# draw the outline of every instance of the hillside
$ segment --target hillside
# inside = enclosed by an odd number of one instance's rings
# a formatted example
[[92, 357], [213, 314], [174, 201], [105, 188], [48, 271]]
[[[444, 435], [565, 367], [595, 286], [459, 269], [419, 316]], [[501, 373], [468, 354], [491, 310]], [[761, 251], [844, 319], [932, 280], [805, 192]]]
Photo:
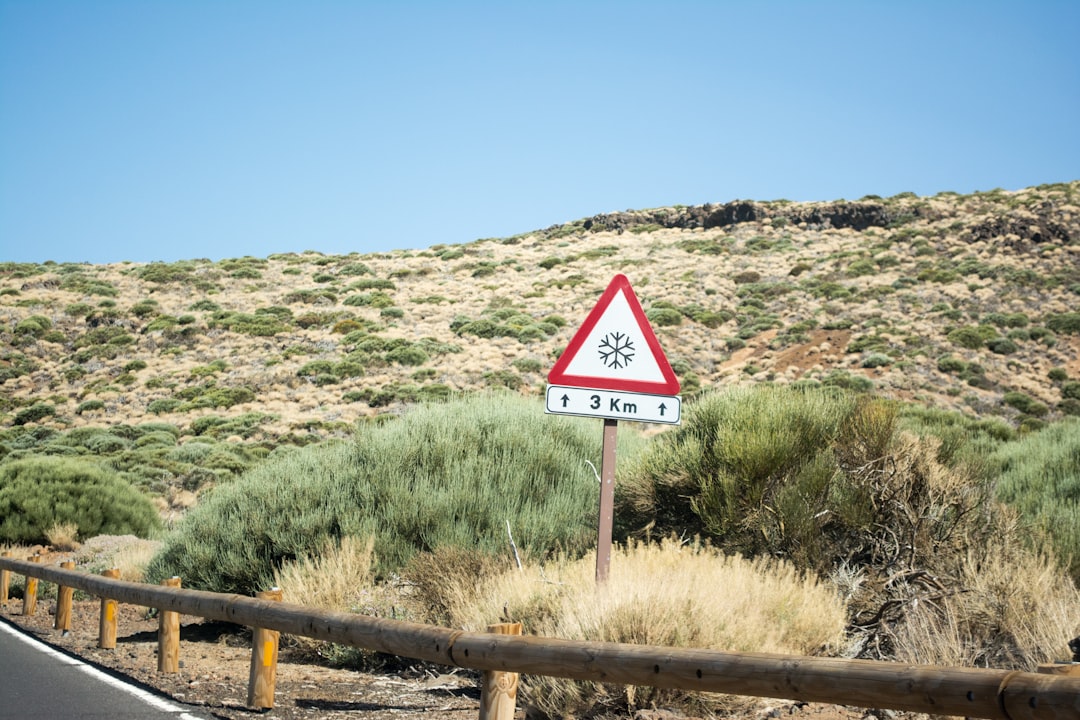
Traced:
[[823, 203], [745, 202], [605, 214], [508, 238], [379, 254], [329, 256], [312, 251], [210, 262], [27, 265], [0, 262], [0, 428], [40, 425], [54, 428], [159, 422], [175, 425], [185, 434], [301, 442], [344, 434], [358, 419], [396, 410], [402, 402], [490, 386], [505, 386], [540, 395], [550, 365], [616, 272], [628, 275], [689, 397], [698, 388], [747, 382], [820, 382], [874, 390], [889, 397], [1034, 425], [1080, 410], [1080, 253], [1080, 181], [1014, 191], [877, 198]]

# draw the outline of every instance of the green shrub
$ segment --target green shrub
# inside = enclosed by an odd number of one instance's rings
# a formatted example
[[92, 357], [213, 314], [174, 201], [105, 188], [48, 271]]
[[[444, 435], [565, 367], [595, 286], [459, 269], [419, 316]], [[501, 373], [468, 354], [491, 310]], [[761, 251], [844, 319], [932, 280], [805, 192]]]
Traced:
[[184, 282], [192, 278], [196, 269], [195, 263], [189, 261], [182, 261], [174, 263], [155, 262], [137, 269], [134, 274], [144, 281], [162, 284], [170, 282]]
[[77, 407], [75, 411], [77, 415], [81, 415], [86, 412], [104, 410], [105, 406], [103, 401], [95, 399], [96, 400], [88, 400], [80, 403]]
[[146, 299], [140, 301], [134, 305], [131, 309], [132, 314], [141, 319], [144, 319], [159, 314], [160, 310], [159, 305], [155, 300]]
[[948, 333], [948, 337], [949, 341], [958, 346], [970, 349], [978, 349], [984, 346], [987, 341], [997, 336], [996, 330], [990, 326], [984, 325], [978, 326], [966, 326], [955, 329]]
[[873, 389], [874, 385], [872, 380], [862, 375], [851, 373], [841, 369], [834, 369], [827, 374], [821, 381], [823, 385], [857, 392], [866, 392]]
[[147, 411], [157, 415], [164, 413], [170, 413], [174, 411], [184, 403], [180, 400], [171, 398], [161, 398], [151, 401], [147, 406]]
[[1061, 391], [1063, 398], [1069, 399], [1080, 400], [1080, 381], [1067, 381], [1062, 384]]
[[334, 366], [334, 362], [327, 360], [315, 360], [307, 363], [297, 370], [297, 375], [301, 377], [314, 377], [321, 374], [332, 373]]
[[452, 327], [457, 335], [461, 336], [466, 335], [474, 335], [478, 337], [488, 339], [500, 336], [504, 334], [502, 326], [491, 320], [484, 319], [473, 321], [468, 321], [460, 325], [455, 329]]
[[1069, 377], [1065, 368], [1057, 367], [1050, 370], [1047, 375], [1048, 379], [1054, 382], [1065, 382]]
[[949, 355], [938, 358], [937, 367], [939, 371], [952, 374], [957, 374], [962, 373], [967, 370], [968, 364], [962, 360]]
[[[395, 571], [417, 552], [455, 545], [507, 556], [506, 521], [521, 551], [538, 557], [556, 548], [578, 555], [595, 540], [596, 481], [586, 461], [599, 465], [600, 438], [592, 421], [544, 415], [537, 402], [509, 394], [476, 395], [444, 403], [421, 405], [389, 423], [363, 425], [353, 441], [313, 446], [270, 457], [236, 481], [220, 486], [188, 513], [148, 568], [150, 582], [179, 573], [188, 587], [248, 593], [271, 584], [274, 570], [284, 561], [321, 550], [328, 538], [376, 535], [376, 553], [382, 575]], [[619, 453], [632, 458], [635, 436], [624, 430]]]
[[428, 355], [421, 347], [414, 345], [397, 347], [386, 354], [386, 361], [407, 366], [419, 366], [426, 363], [431, 359]]
[[64, 313], [72, 317], [85, 317], [89, 315], [93, 312], [93, 307], [87, 303], [80, 303], [68, 304], [64, 309]]
[[132, 534], [145, 537], [159, 527], [158, 516], [150, 500], [122, 480], [116, 473], [94, 464], [71, 458], [35, 457], [0, 465], [0, 540], [25, 544], [46, 542], [46, 531], [58, 524], [75, 523], [79, 536], [84, 538], [104, 534]]
[[366, 290], [395, 290], [396, 286], [393, 281], [386, 279], [369, 278], [371, 279], [361, 279], [350, 284], [347, 289], [351, 291]]
[[919, 563], [935, 564], [935, 552], [947, 545], [958, 553], [973, 527], [958, 528], [957, 503], [971, 513], [983, 503], [989, 488], [976, 484], [960, 486], [938, 474], [938, 470], [913, 459], [933, 451], [934, 445], [902, 441], [897, 434], [897, 405], [880, 399], [821, 389], [792, 390], [780, 387], [758, 386], [705, 395], [684, 410], [683, 425], [655, 439], [647, 454], [627, 472], [618, 501], [620, 526], [624, 533], [648, 525], [653, 533], [705, 534], [722, 548], [746, 554], [789, 557], [802, 567], [826, 573], [838, 563], [869, 564], [893, 542], [899, 527], [921, 539]]
[[39, 422], [47, 417], [56, 416], [56, 407], [50, 403], [38, 402], [17, 412], [13, 420], [13, 425], [20, 426], [29, 423], [35, 423]]
[[682, 324], [683, 315], [679, 310], [665, 307], [653, 307], [645, 312], [648, 321], [658, 327], [675, 326]]
[[46, 317], [39, 315], [33, 315], [24, 319], [17, 323], [13, 333], [17, 336], [22, 335], [27, 335], [36, 338], [42, 337], [46, 332], [52, 328], [52, 322]]
[[862, 361], [861, 366], [865, 368], [876, 368], [890, 365], [894, 361], [891, 357], [885, 354], [877, 352], [871, 352]]
[[212, 328], [224, 328], [236, 333], [258, 337], [271, 337], [288, 330], [289, 326], [280, 320], [274, 314], [257, 312], [254, 314], [223, 312], [216, 313], [207, 325]]
[[379, 291], [355, 295], [351, 295], [344, 300], [343, 304], [347, 306], [365, 306], [378, 309], [383, 308], [393, 307], [395, 303], [392, 297], [384, 292]]
[[1016, 409], [1022, 413], [1035, 416], [1040, 416], [1045, 415], [1048, 411], [1047, 406], [1021, 392], [1012, 391], [1004, 394], [1003, 399], [1004, 403]]
[[373, 272], [369, 266], [361, 262], [346, 264], [340, 268], [339, 273], [340, 275], [349, 276], [356, 276], [368, 274], [373, 274]]
[[254, 391], [246, 387], [228, 387], [204, 386], [190, 389], [176, 394], [181, 398], [189, 401], [178, 408], [183, 411], [202, 408], [228, 408], [236, 405], [253, 401], [255, 397]]
[[1006, 338], [995, 338], [990, 340], [986, 343], [989, 350], [997, 354], [1005, 355], [1014, 353], [1019, 349], [1017, 345], [1013, 340]]
[[1048, 316], [1045, 320], [1045, 326], [1052, 331], [1059, 334], [1080, 334], [1080, 312], [1067, 312], [1069, 313], [1053, 314]]
[[533, 358], [519, 358], [512, 361], [511, 365], [520, 372], [525, 373], [539, 373], [542, 369], [542, 364], [540, 360]]
[[1002, 446], [989, 458], [999, 478], [997, 489], [998, 497], [1016, 508], [1034, 531], [1028, 534], [1039, 549], [1039, 543], [1048, 542], [1057, 557], [1069, 563], [1073, 579], [1080, 582], [1080, 419], [1068, 418]]

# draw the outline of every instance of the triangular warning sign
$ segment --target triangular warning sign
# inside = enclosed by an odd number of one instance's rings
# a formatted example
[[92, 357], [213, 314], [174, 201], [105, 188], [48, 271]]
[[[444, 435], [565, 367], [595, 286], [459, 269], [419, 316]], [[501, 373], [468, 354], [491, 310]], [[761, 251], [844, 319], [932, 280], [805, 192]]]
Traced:
[[667, 395], [677, 395], [680, 385], [666, 358], [637, 298], [625, 275], [620, 274], [615, 276], [548, 375], [549, 384], [594, 389]]

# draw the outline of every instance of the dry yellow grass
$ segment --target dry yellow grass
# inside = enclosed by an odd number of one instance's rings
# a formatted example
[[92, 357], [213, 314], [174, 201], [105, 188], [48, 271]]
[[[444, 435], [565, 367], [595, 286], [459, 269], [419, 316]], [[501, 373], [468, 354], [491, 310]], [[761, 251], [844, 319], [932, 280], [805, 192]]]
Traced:
[[46, 530], [45, 535], [49, 545], [56, 551], [64, 552], [78, 549], [79, 545], [78, 540], [78, 525], [75, 523], [59, 523]]
[[365, 540], [347, 536], [341, 538], [339, 542], [331, 543], [317, 556], [300, 558], [284, 564], [275, 574], [275, 585], [281, 589], [285, 601], [312, 607], [345, 612], [357, 610], [363, 598], [370, 593], [373, 582], [373, 567], [375, 560], [373, 535]]
[[[531, 565], [502, 574], [475, 587], [459, 587], [451, 606], [455, 626], [478, 631], [501, 618], [523, 622], [526, 633], [553, 637], [746, 652], [770, 652], [800, 655], [837, 650], [842, 641], [846, 619], [845, 606], [833, 589], [813, 578], [799, 574], [790, 564], [765, 558], [751, 560], [718, 554], [711, 549], [670, 539], [658, 544], [637, 544], [614, 551], [608, 582], [598, 587], [595, 581], [595, 556], [546, 566]], [[633, 708], [661, 702], [690, 709], [730, 707], [732, 698], [628, 687], [608, 687], [549, 678], [530, 678], [527, 691], [530, 704], [554, 717], [570, 717], [584, 712], [595, 703], [614, 702]]]
[[968, 667], [981, 666], [1023, 668], [1033, 672], [1037, 665], [1070, 657], [1066, 641], [1080, 634], [1080, 592], [1052, 558], [1000, 543], [972, 553], [964, 569], [960, 584], [964, 591], [942, 597], [932, 597], [921, 603], [912, 603], [895, 638], [897, 659], [903, 662]]

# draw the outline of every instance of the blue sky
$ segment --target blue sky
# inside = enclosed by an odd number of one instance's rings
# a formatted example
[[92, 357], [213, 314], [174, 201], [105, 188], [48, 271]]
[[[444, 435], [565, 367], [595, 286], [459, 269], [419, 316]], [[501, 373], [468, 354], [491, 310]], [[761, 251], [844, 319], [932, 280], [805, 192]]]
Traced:
[[281, 252], [365, 253], [503, 237], [608, 211], [747, 199], [835, 200], [872, 194], [966, 192], [1080, 180], [1080, 4], [1076, 2], [572, 2], [116, 1], [0, 0], [0, 261], [117, 262], [258, 256]]

